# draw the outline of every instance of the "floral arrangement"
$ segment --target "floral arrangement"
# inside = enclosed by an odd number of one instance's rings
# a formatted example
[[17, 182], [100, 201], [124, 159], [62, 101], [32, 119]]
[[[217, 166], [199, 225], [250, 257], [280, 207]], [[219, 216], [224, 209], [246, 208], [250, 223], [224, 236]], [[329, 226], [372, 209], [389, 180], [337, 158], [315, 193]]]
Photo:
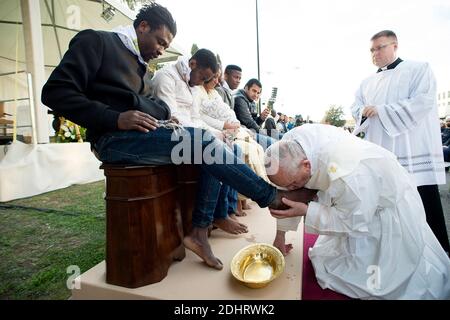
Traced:
[[57, 134], [56, 140], [58, 143], [77, 142], [82, 142], [85, 140], [86, 136], [86, 129], [62, 117], [59, 118], [60, 122], [60, 125], [59, 130]]

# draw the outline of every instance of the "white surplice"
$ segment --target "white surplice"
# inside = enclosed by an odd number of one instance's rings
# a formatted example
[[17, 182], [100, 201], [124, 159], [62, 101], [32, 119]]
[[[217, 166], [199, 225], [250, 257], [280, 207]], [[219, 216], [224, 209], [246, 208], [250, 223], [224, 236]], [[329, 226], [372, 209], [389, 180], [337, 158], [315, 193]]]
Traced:
[[353, 298], [370, 299], [450, 299], [450, 260], [442, 248], [426, 222], [424, 209], [413, 179], [397, 160], [394, 154], [372, 143], [364, 141], [341, 129], [325, 125], [305, 125], [289, 131], [282, 140], [294, 140], [301, 144], [307, 157], [311, 161], [312, 175], [305, 187], [318, 190], [318, 200], [309, 204], [305, 220], [306, 231], [320, 235], [314, 247], [310, 249], [309, 254], [319, 283], [322, 288], [329, 288]]
[[429, 64], [420, 62], [404, 61], [392, 69], [373, 74], [362, 82], [356, 94], [355, 101], [351, 108], [353, 116], [357, 124], [357, 128], [361, 121], [364, 106], [375, 106], [379, 116], [368, 118], [365, 122], [365, 139], [381, 146], [394, 153], [403, 167], [414, 176], [417, 186], [428, 185], [445, 184], [444, 165], [436, 97], [436, 81]]

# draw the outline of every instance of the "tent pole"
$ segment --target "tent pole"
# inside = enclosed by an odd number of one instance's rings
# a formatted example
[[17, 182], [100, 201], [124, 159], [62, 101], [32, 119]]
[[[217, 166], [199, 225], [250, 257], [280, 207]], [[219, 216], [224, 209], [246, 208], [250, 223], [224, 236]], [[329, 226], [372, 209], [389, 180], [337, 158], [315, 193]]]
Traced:
[[33, 145], [36, 145], [37, 143], [36, 120], [35, 122], [35, 110], [34, 108], [35, 106], [33, 94], [33, 86], [32, 77], [31, 73], [27, 73], [27, 80], [29, 96], [30, 106], [30, 114], [32, 129], [32, 141]]
[[[257, 64], [258, 80], [261, 81], [260, 74], [260, 55], [259, 46], [260, 48], [259, 41], [259, 19], [258, 4], [258, 0], [256, 0], [256, 28], [257, 52]], [[261, 113], [261, 99], [259, 99], [257, 105], [258, 113]]]
[[[32, 0], [20, 0], [23, 25], [26, 59], [27, 72], [31, 73], [33, 86], [32, 91], [32, 98], [30, 101], [30, 109], [34, 111], [36, 126], [35, 130], [37, 143], [49, 143], [48, 117], [46, 108], [41, 104], [41, 93], [45, 78], [43, 46], [40, 7], [40, 1]], [[31, 106], [31, 102], [35, 102], [33, 106]]]

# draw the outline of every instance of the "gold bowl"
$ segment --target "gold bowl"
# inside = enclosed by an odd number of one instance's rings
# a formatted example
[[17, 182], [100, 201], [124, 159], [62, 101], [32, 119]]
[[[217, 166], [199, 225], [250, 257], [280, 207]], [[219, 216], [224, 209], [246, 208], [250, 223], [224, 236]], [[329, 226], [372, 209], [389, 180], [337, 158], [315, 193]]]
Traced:
[[283, 254], [276, 248], [274, 246], [262, 243], [256, 243], [243, 248], [234, 256], [231, 262], [231, 272], [234, 277], [245, 285], [251, 288], [261, 288], [266, 286], [283, 272], [285, 267], [285, 260]]

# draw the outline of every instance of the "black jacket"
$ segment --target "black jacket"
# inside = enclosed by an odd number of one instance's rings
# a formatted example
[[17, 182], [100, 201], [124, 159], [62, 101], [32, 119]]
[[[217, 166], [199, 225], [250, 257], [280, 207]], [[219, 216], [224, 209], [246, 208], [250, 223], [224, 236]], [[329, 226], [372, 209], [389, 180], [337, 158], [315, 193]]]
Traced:
[[217, 85], [215, 88], [215, 89], [222, 98], [222, 99], [226, 104], [230, 106], [230, 108], [234, 110], [234, 98], [230, 90], [226, 88], [221, 85]]
[[244, 89], [240, 89], [235, 95], [234, 110], [236, 114], [237, 118], [240, 122], [243, 125], [249, 129], [253, 129], [258, 133], [260, 129], [260, 125], [265, 121], [257, 115], [257, 110], [255, 101], [250, 101], [247, 96]]
[[80, 31], [71, 41], [69, 47], [62, 60], [52, 73], [42, 91], [42, 102], [58, 114], [86, 128], [89, 141], [94, 142], [105, 133], [118, 130], [117, 122], [120, 113], [130, 110], [138, 110], [149, 114], [156, 118], [165, 120], [170, 118], [170, 109], [162, 100], [150, 96], [148, 85], [143, 81], [147, 70], [138, 60], [123, 44], [116, 33], [90, 30]]

